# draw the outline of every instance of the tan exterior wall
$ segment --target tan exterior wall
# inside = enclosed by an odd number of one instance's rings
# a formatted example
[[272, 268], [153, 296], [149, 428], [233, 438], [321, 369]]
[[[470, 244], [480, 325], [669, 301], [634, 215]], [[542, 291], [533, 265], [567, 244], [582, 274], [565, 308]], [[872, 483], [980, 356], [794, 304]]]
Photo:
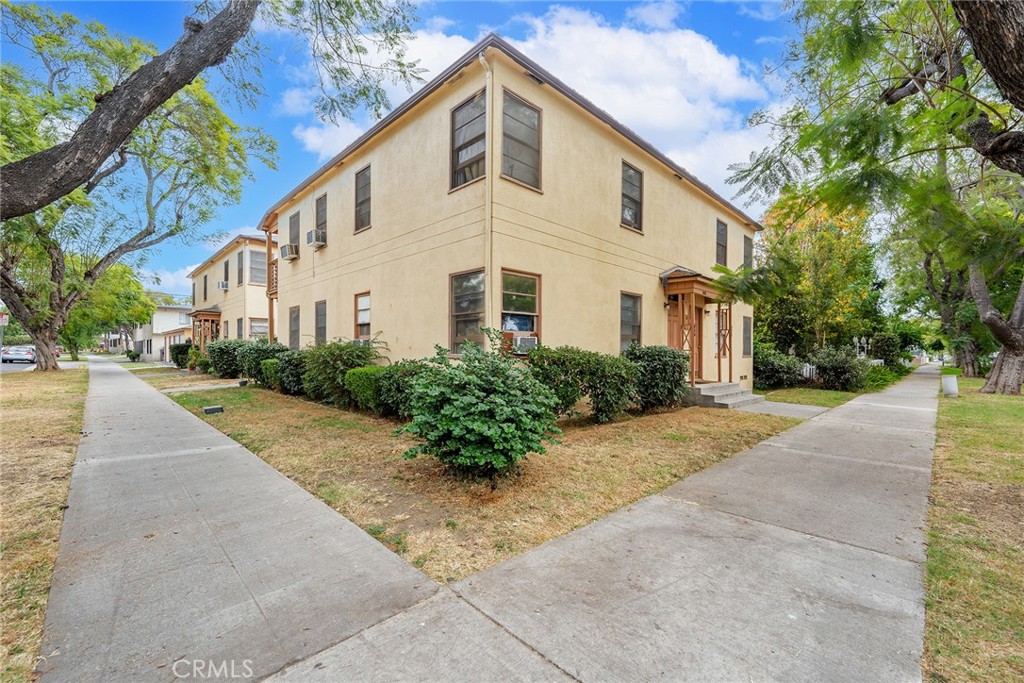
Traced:
[[[314, 302], [327, 300], [327, 339], [354, 336], [354, 294], [371, 291], [371, 331], [389, 344], [392, 359], [432, 355], [434, 345], [449, 341], [449, 274], [476, 269], [487, 269], [487, 326], [500, 327], [502, 269], [541, 274], [540, 337], [546, 346], [570, 344], [608, 353], [618, 353], [620, 292], [642, 295], [642, 343], [668, 344], [668, 313], [659, 274], [677, 264], [713, 277], [717, 219], [728, 224], [728, 266], [742, 264], [744, 237], [755, 233], [742, 219], [552, 89], [524, 75], [522, 68], [496, 50], [487, 51], [493, 82], [488, 94], [487, 178], [450, 192], [451, 110], [484, 87], [488, 77], [478, 63], [466, 68], [455, 81], [444, 86], [276, 213], [279, 244], [287, 243], [289, 215], [301, 212], [300, 259], [279, 263], [278, 340], [289, 342], [289, 307], [300, 306], [300, 347], [314, 341]], [[542, 110], [542, 184], [540, 192], [501, 176], [503, 87]], [[624, 160], [644, 172], [643, 234], [621, 227], [621, 165]], [[372, 228], [354, 235], [355, 174], [369, 163], [372, 169]], [[733, 322], [733, 378], [750, 386], [752, 359], [742, 356], [742, 317], [753, 315], [749, 306], [736, 305]], [[326, 192], [328, 200], [328, 245], [315, 252], [305, 244], [305, 233], [313, 227], [315, 198]], [[718, 363], [714, 353], [714, 305], [704, 318], [703, 378], [716, 380]], [[723, 359], [723, 379], [728, 379], [728, 361]]]
[[[268, 316], [268, 302], [265, 285], [251, 283], [249, 255], [244, 256], [243, 283], [239, 286], [237, 278], [237, 260], [239, 252], [248, 251], [266, 252], [263, 240], [236, 238], [227, 249], [223, 249], [194, 271], [191, 276], [195, 294], [192, 310], [196, 311], [216, 306], [220, 309], [221, 332], [218, 338], [237, 338], [237, 319], [243, 319], [243, 338], [247, 339], [265, 334], [251, 335], [251, 320], [267, 321]], [[218, 290], [218, 282], [223, 281], [225, 260], [229, 262], [228, 290]], [[206, 295], [204, 298], [203, 277], [207, 277]]]

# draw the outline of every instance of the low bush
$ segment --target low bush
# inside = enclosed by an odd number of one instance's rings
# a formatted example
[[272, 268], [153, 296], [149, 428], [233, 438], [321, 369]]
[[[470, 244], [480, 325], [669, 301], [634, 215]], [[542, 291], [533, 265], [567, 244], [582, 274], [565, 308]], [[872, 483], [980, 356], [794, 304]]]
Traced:
[[797, 358], [781, 352], [769, 343], [755, 340], [753, 348], [753, 360], [754, 388], [762, 390], [797, 386], [806, 382], [802, 372], [803, 363]]
[[261, 340], [251, 342], [237, 347], [236, 354], [240, 369], [241, 376], [249, 378], [261, 385], [267, 385], [262, 372], [262, 361], [274, 358], [289, 350], [287, 346], [279, 343]]
[[133, 350], [127, 350], [126, 355], [129, 361], [134, 363], [138, 361], [141, 355], [140, 352]]
[[368, 344], [357, 341], [335, 341], [305, 349], [305, 371], [303, 375], [303, 387], [305, 394], [314, 400], [346, 409], [351, 403], [351, 394], [345, 386], [345, 375], [349, 370], [374, 364], [382, 357], [377, 345], [373, 343]]
[[188, 365], [189, 352], [192, 347], [191, 341], [186, 343], [176, 344], [171, 344], [169, 347], [169, 353], [170, 359], [177, 368], [186, 368]]
[[196, 360], [196, 371], [206, 374], [210, 374], [212, 370], [212, 364], [210, 358], [204, 355], [200, 355]]
[[816, 374], [815, 383], [824, 389], [843, 391], [860, 391], [864, 386], [869, 365], [867, 360], [857, 357], [853, 349], [848, 347], [839, 348], [833, 347], [826, 347], [813, 352], [809, 358], [809, 362], [816, 367]]
[[862, 389], [866, 391], [878, 391], [900, 380], [913, 370], [901, 364], [898, 370], [890, 368], [885, 365], [874, 365], [869, 367], [865, 373], [865, 380]]
[[380, 414], [380, 379], [387, 368], [380, 366], [366, 366], [349, 370], [345, 375], [345, 386], [351, 396], [351, 400], [359, 410]]
[[304, 395], [303, 378], [306, 369], [305, 356], [306, 351], [298, 350], [291, 350], [280, 354], [277, 358], [279, 362], [278, 371], [279, 387], [281, 392], [290, 395]]
[[603, 354], [594, 354], [597, 356], [588, 374], [587, 393], [590, 399], [593, 419], [599, 423], [608, 422], [634, 404], [638, 395], [637, 387], [639, 376], [639, 369], [635, 363], [623, 357]]
[[637, 391], [637, 403], [640, 410], [647, 411], [662, 408], [671, 408], [681, 404], [688, 390], [689, 356], [686, 352], [665, 346], [643, 346], [633, 343], [623, 352], [623, 356], [637, 365], [638, 370]]
[[261, 361], [261, 369], [262, 383], [266, 386], [276, 390], [280, 388], [280, 373], [279, 375], [280, 362], [278, 358], [269, 358]]
[[576, 404], [586, 395], [589, 383], [588, 370], [594, 362], [592, 357], [598, 355], [593, 352], [569, 346], [563, 346], [555, 348], [539, 346], [530, 351], [527, 358], [531, 372], [536, 379], [552, 390], [557, 400], [555, 410], [558, 415], [573, 415]]
[[428, 367], [425, 361], [407, 360], [383, 367], [384, 372], [380, 374], [378, 381], [378, 399], [379, 413], [383, 416], [407, 420], [412, 417], [411, 401], [413, 390], [413, 380]]
[[[460, 348], [461, 360], [453, 363], [441, 346], [427, 369], [417, 374], [413, 382], [412, 407], [413, 421], [400, 430], [415, 435], [423, 442], [408, 450], [403, 457], [412, 458], [422, 454], [432, 455], [453, 469], [471, 474], [492, 477], [508, 471], [530, 453], [545, 454], [544, 442], [553, 442], [552, 435], [560, 433], [555, 425], [557, 400], [552, 391], [534, 377], [529, 370], [512, 357], [499, 351], [486, 351], [469, 341]], [[493, 348], [500, 349], [500, 339], [491, 343]]]
[[901, 343], [901, 339], [898, 334], [883, 332], [875, 335], [871, 340], [871, 349], [874, 357], [883, 361], [886, 367], [891, 369], [898, 370], [903, 367], [903, 349]]
[[187, 366], [190, 370], [194, 370], [198, 369], [198, 362], [200, 358], [204, 358], [208, 360], [208, 356], [197, 347], [193, 346], [188, 350], [187, 359]]
[[241, 369], [237, 351], [242, 347], [253, 343], [240, 339], [226, 339], [209, 342], [206, 346], [205, 350], [213, 370], [217, 375], [223, 378], [235, 378], [239, 376]]

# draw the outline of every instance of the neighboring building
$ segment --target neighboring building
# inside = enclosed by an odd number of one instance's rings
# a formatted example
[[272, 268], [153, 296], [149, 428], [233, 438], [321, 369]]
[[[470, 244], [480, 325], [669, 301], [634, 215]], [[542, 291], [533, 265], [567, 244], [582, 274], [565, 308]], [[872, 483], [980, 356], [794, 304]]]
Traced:
[[379, 338], [387, 343], [392, 359], [431, 356], [436, 343], [455, 350], [464, 339], [482, 340], [481, 327], [500, 328], [507, 337], [540, 339], [548, 347], [568, 344], [615, 354], [632, 341], [691, 349], [697, 380], [735, 379], [750, 387], [752, 374], [752, 308], [714, 304], [711, 272], [717, 262], [735, 268], [749, 260], [758, 223], [497, 36], [491, 35], [270, 208], [259, 226], [280, 244], [271, 263], [269, 296], [282, 316], [278, 322], [269, 310], [270, 334], [293, 348], [340, 338]]
[[246, 339], [268, 337], [268, 318], [273, 308], [268, 311], [267, 284], [267, 253], [265, 237], [239, 236], [230, 241], [189, 275], [192, 281], [191, 336], [195, 344], [202, 348], [210, 341], [218, 339], [241, 338]]
[[149, 322], [144, 325], [136, 326], [134, 336], [134, 349], [139, 353], [141, 361], [170, 361], [170, 344], [184, 343], [192, 338], [192, 327], [190, 315], [191, 307], [187, 305], [173, 304], [159, 304]]

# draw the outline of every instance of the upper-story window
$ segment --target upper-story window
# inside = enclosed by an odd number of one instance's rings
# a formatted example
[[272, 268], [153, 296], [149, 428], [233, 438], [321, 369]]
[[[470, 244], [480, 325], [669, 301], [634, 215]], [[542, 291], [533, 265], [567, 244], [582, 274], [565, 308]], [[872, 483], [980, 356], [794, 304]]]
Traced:
[[745, 269], [749, 269], [753, 268], [753, 239], [748, 236], [744, 236], [743, 241], [744, 250], [743, 255], [743, 266]]
[[368, 166], [356, 173], [355, 180], [355, 231], [357, 232], [371, 227], [371, 167]]
[[288, 243], [298, 248], [300, 236], [300, 212], [296, 212], [289, 217], [289, 239]]
[[204, 274], [203, 279], [203, 299], [206, 303], [208, 296], [208, 275]]
[[513, 94], [505, 91], [503, 102], [503, 129], [502, 174], [536, 189], [540, 189], [541, 168], [540, 145], [540, 111]]
[[226, 259], [224, 263], [223, 274], [223, 280], [226, 287], [230, 280], [230, 259]]
[[244, 257], [245, 251], [238, 251], [237, 258], [237, 285], [242, 285], [244, 281]]
[[728, 227], [722, 220], [717, 221], [716, 246], [716, 264], [724, 266], [727, 266], [727, 239]]
[[315, 202], [315, 230], [321, 234], [321, 236], [325, 236], [327, 225], [327, 200], [326, 193], [317, 198]]
[[250, 250], [250, 261], [249, 265], [250, 271], [250, 282], [253, 284], [266, 285], [267, 281], [267, 257], [264, 251]]
[[622, 166], [622, 194], [621, 221], [622, 225], [638, 231], [642, 231], [642, 210], [643, 178], [641, 171], [623, 161]]
[[482, 90], [470, 100], [456, 108], [452, 113], [452, 169], [451, 188], [454, 189], [485, 175], [486, 136], [486, 105], [485, 94]]

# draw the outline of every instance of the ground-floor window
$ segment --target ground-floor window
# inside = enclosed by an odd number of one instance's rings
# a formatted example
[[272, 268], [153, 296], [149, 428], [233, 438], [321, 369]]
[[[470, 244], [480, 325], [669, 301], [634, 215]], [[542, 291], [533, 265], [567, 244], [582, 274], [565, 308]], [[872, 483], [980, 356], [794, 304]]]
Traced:
[[258, 318], [249, 318], [250, 337], [266, 337], [269, 332], [269, 324], [268, 319]]
[[540, 309], [539, 305], [540, 297], [540, 276], [531, 274], [502, 271], [502, 332], [523, 332], [537, 334], [539, 330]]
[[620, 350], [625, 350], [632, 342], [641, 343], [641, 296], [621, 292], [620, 299]]
[[240, 339], [244, 337], [244, 318], [238, 318], [236, 322], [236, 337]]
[[744, 316], [743, 319], [742, 341], [743, 347], [743, 357], [750, 357], [752, 354], [752, 317]]
[[484, 270], [451, 275], [450, 326], [450, 348], [452, 352], [457, 352], [460, 345], [466, 341], [472, 341], [482, 346], [485, 342], [482, 328], [484, 321], [485, 279]]
[[326, 343], [327, 335], [326, 331], [327, 325], [327, 304], [326, 300], [322, 300], [315, 303], [315, 344], [320, 345]]
[[300, 315], [300, 306], [294, 306], [289, 308], [289, 347], [296, 350], [299, 349], [300, 337], [299, 333]]
[[371, 297], [370, 292], [367, 292], [355, 295], [355, 301], [354, 305], [355, 313], [354, 339], [366, 340], [370, 339], [371, 333]]

